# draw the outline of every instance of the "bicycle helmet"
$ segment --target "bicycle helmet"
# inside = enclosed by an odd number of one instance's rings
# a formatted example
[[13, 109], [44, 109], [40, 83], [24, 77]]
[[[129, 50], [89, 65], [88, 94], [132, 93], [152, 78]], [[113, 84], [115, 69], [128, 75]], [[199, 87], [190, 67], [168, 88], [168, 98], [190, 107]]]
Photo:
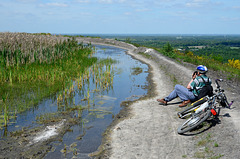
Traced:
[[206, 66], [202, 65], [198, 65], [200, 66], [196, 66], [198, 67], [196, 68], [198, 72], [202, 73], [200, 74], [205, 74], [208, 70]]

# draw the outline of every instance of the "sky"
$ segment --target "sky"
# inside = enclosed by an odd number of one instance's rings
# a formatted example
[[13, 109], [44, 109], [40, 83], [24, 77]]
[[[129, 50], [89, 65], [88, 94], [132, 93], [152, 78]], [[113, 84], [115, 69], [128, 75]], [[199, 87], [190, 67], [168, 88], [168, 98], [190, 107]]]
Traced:
[[240, 0], [0, 0], [0, 32], [17, 32], [40, 33], [40, 32], [56, 34], [240, 34]]

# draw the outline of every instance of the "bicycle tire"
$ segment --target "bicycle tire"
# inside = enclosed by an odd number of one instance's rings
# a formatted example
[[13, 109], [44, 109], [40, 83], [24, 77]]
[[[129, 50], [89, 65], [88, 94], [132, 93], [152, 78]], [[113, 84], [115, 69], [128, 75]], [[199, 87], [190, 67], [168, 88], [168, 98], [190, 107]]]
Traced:
[[[178, 134], [183, 134], [191, 130], [192, 130], [198, 126], [203, 122], [208, 119], [211, 115], [211, 111], [210, 110], [206, 110], [208, 111], [205, 111], [201, 113], [197, 114], [198, 115], [190, 118], [186, 121], [180, 126], [179, 126], [177, 130]], [[192, 120], [196, 120], [196, 117], [200, 117], [200, 119], [191, 125], [189, 125], [190, 120], [192, 123]]]

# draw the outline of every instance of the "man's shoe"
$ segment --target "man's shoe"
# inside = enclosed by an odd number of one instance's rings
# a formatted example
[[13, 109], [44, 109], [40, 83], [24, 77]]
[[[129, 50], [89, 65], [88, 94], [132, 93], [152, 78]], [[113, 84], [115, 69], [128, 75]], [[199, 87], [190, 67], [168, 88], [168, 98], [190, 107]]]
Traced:
[[157, 101], [165, 105], [167, 105], [167, 101], [166, 101], [163, 99], [157, 99]]
[[179, 105], [179, 107], [184, 107], [188, 105], [188, 104], [192, 102], [189, 100], [186, 101], [183, 101], [182, 104]]

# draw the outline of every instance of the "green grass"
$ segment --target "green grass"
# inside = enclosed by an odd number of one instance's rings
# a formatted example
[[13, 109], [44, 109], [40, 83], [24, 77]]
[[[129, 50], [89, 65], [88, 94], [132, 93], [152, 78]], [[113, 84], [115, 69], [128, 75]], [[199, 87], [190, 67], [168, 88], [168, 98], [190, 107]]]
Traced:
[[90, 45], [86, 46], [77, 43], [76, 39], [71, 39], [60, 41], [61, 37], [56, 39], [56, 37], [47, 35], [39, 35], [16, 33], [0, 33], [1, 40], [0, 41], [0, 95], [0, 126], [7, 126], [10, 119], [13, 119], [16, 114], [23, 112], [37, 105], [43, 99], [52, 95], [70, 85], [73, 79], [77, 77], [88, 69], [92, 65], [97, 62], [97, 58], [90, 57], [93, 51]]
[[[217, 159], [222, 157], [224, 155], [219, 154], [215, 154], [214, 150], [218, 147], [220, 146], [212, 139], [213, 135], [214, 134], [209, 133], [207, 134], [202, 134], [200, 138], [201, 140], [198, 141], [196, 145], [198, 147], [196, 148], [201, 148], [201, 150], [195, 152], [194, 157], [197, 158], [202, 158]], [[203, 148], [205, 149], [202, 149]]]
[[219, 71], [225, 74], [228, 78], [229, 79], [236, 79], [240, 80], [240, 69], [235, 68], [229, 65], [227, 64], [229, 63], [223, 63], [218, 61], [211, 58], [211, 56], [198, 56], [191, 54], [190, 55], [178, 52], [178, 51], [167, 53], [162, 49], [155, 49], [166, 56], [179, 60], [179, 61], [191, 63], [197, 65], [204, 65], [208, 67], [210, 69], [217, 71]]

